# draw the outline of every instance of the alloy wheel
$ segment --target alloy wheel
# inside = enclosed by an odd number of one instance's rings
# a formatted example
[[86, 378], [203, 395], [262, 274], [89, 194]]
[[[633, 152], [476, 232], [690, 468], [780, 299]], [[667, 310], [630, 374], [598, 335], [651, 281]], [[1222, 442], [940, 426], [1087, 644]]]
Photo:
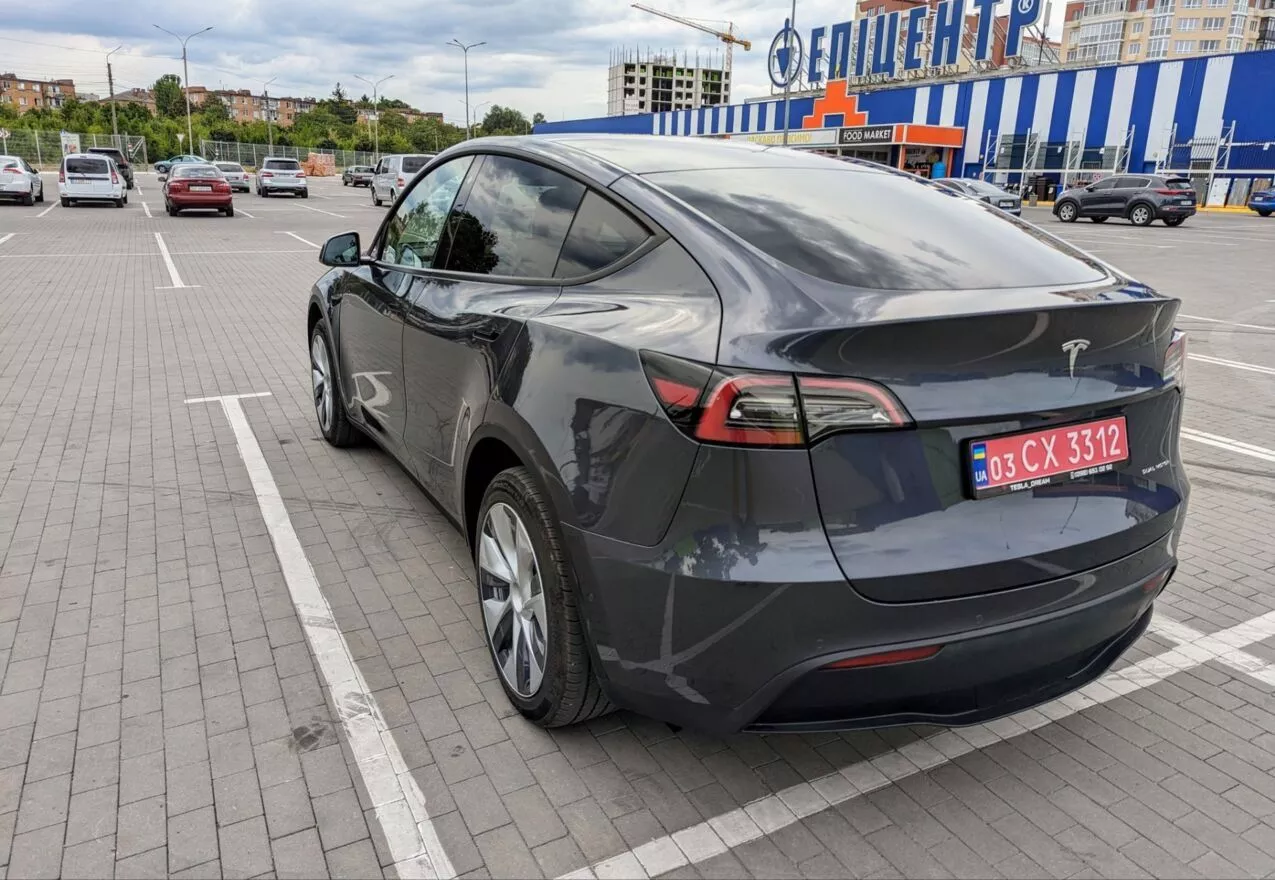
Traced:
[[526, 528], [515, 510], [506, 503], [498, 502], [489, 507], [479, 535], [479, 589], [485, 626], [490, 646], [503, 679], [508, 687], [520, 696], [529, 698], [540, 689], [546, 667], [549, 632], [545, 597], [537, 558]]
[[1065, 223], [1075, 219], [1076, 211], [1075, 207], [1068, 203], [1062, 206], [1059, 211], [1059, 216]]
[[312, 336], [311, 352], [312, 360], [312, 384], [316, 413], [322, 430], [326, 433], [331, 429], [334, 403], [332, 389], [330, 365], [326, 346], [321, 332], [317, 331]]
[[1143, 225], [1147, 223], [1149, 219], [1149, 212], [1147, 208], [1140, 206], [1135, 208], [1130, 219], [1137, 225]]

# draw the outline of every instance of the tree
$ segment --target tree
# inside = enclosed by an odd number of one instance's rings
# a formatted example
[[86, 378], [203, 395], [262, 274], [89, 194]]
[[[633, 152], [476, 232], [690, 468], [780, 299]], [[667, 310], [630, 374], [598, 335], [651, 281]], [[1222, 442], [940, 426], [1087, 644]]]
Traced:
[[546, 122], [546, 118], [544, 114], [540, 112], [536, 112], [533, 116], [532, 122], [534, 126]]
[[349, 100], [339, 81], [335, 85], [335, 86], [331, 94], [332, 101], [337, 104], [345, 103]]
[[500, 105], [493, 105], [488, 111], [481, 124], [483, 135], [496, 135], [527, 134], [529, 127], [529, 123], [522, 113], [512, 108], [507, 108]]
[[229, 110], [223, 99], [217, 94], [209, 92], [205, 96], [200, 108], [200, 113], [208, 124], [214, 125], [218, 122], [229, 120], [230, 116]]
[[174, 74], [165, 74], [155, 81], [153, 91], [158, 115], [176, 119], [185, 115], [185, 98], [182, 91], [180, 78]]

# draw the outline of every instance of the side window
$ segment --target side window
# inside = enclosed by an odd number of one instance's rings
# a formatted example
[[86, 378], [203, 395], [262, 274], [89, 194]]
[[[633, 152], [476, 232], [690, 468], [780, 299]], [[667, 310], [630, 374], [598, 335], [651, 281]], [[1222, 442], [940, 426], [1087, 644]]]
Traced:
[[466, 201], [453, 215], [451, 232], [452, 242], [444, 268], [453, 271], [527, 278], [551, 278], [573, 217], [585, 191], [584, 185], [554, 171], [526, 161], [498, 155], [488, 155], [485, 159]]
[[1115, 188], [1117, 179], [1113, 177], [1107, 177], [1093, 184], [1093, 190], [1098, 191], [1109, 190]]
[[581, 203], [562, 248], [554, 276], [558, 278], [572, 278], [598, 271], [623, 258], [642, 245], [649, 235], [646, 229], [618, 207], [590, 190]]
[[472, 156], [462, 156], [435, 169], [410, 190], [400, 203], [387, 224], [382, 245], [380, 261], [410, 268], [432, 268], [445, 221], [472, 161]]
[[1150, 179], [1146, 177], [1127, 177], [1122, 180], [1126, 181], [1121, 185], [1131, 188], [1146, 188], [1150, 183]]

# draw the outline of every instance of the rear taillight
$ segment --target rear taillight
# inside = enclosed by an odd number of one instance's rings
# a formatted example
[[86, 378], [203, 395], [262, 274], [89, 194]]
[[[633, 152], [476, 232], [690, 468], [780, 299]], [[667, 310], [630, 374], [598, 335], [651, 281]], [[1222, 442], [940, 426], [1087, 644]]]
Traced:
[[22, 169], [18, 167], [6, 167], [0, 170], [0, 172], [14, 174], [19, 175], [24, 173]]
[[118, 176], [115, 170], [113, 168], [110, 173], [111, 179], [112, 184], [118, 184], [119, 180]]
[[218, 192], [230, 192], [230, 186], [228, 182], [219, 180], [214, 182], [214, 190]]
[[799, 447], [812, 444], [829, 435], [845, 431], [903, 427], [912, 424], [903, 407], [886, 388], [861, 379], [796, 376], [784, 373], [729, 372], [665, 355], [642, 352], [642, 362], [653, 391], [670, 420], [687, 434], [704, 443], [772, 447]]
[[1186, 362], [1187, 334], [1182, 331], [1175, 330], [1171, 341], [1166, 351], [1162, 376], [1164, 383], [1169, 384], [1184, 385]]
[[1184, 190], [1166, 189], [1158, 189], [1154, 191], [1158, 194], [1168, 196], [1186, 196], [1194, 198], [1194, 190], [1188, 189]]
[[61, 168], [59, 171], [59, 183], [65, 183], [66, 177], [65, 169]]
[[269, 178], [274, 176], [273, 172], [267, 171], [259, 172], [259, 176], [263, 178]]
[[304, 179], [307, 175], [303, 172], [299, 172], [294, 176], [298, 179]]

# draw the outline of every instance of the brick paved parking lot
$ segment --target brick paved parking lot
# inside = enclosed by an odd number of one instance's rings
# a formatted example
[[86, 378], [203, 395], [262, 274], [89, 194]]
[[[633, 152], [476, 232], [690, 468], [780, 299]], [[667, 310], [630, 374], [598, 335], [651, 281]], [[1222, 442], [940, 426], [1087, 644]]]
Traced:
[[1042, 708], [974, 728], [714, 738], [622, 713], [549, 734], [522, 722], [506, 701], [488, 660], [464, 542], [393, 461], [370, 446], [338, 452], [321, 441], [311, 405], [304, 321], [308, 287], [321, 272], [315, 250], [327, 235], [354, 227], [369, 236], [383, 215], [364, 190], [316, 179], [309, 201], [237, 196], [237, 217], [165, 216], [155, 178], [143, 175], [127, 209], [0, 206], [0, 866], [7, 877], [287, 876], [698, 877], [1275, 877], [1275, 291], [1268, 282], [1275, 223], [1248, 216], [1198, 216], [1179, 229], [1058, 223], [1043, 209], [1028, 217], [1184, 300], [1182, 326], [1191, 333], [1184, 453], [1195, 487], [1177, 575], [1147, 636], [1099, 683]]

